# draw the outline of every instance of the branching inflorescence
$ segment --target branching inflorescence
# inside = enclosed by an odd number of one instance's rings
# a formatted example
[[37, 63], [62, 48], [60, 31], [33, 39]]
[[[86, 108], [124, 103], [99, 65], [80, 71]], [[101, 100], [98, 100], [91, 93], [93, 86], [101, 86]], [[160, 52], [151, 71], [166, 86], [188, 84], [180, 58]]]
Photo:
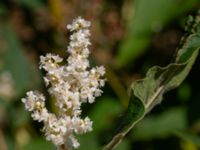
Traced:
[[83, 119], [81, 117], [81, 104], [87, 102], [92, 103], [95, 101], [95, 97], [100, 96], [102, 92], [99, 88], [104, 86], [105, 80], [103, 77], [105, 73], [105, 68], [102, 66], [89, 69], [90, 65], [88, 60], [89, 52], [88, 46], [91, 44], [89, 40], [90, 33], [88, 29], [90, 26], [90, 22], [83, 19], [79, 17], [72, 22], [72, 24], [66, 26], [72, 33], [70, 37], [70, 42], [67, 51], [70, 54], [67, 60], [67, 65], [62, 65], [63, 59], [56, 55], [49, 53], [45, 56], [40, 56], [40, 69], [44, 69], [46, 71], [46, 75], [44, 78], [45, 84], [48, 89], [49, 94], [55, 99], [55, 104], [59, 111], [57, 114], [52, 113], [48, 111], [45, 105], [45, 99], [44, 95], [37, 91], [31, 91], [27, 92], [26, 98], [23, 98], [22, 101], [24, 103], [27, 110], [32, 112], [32, 117], [33, 119], [44, 123], [43, 131], [45, 134], [47, 140], [52, 141], [56, 145], [58, 149], [68, 149], [77, 148], [79, 145], [79, 143], [75, 137], [75, 134], [82, 134], [88, 132], [92, 130], [92, 121], [87, 117]]

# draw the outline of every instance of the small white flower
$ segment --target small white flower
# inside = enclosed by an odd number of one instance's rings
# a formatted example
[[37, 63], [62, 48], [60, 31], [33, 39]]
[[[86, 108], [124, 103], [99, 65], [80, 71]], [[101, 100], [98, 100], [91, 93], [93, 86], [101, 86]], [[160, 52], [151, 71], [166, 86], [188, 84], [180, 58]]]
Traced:
[[33, 120], [37, 120], [39, 122], [48, 120], [47, 119], [49, 114], [46, 108], [42, 108], [44, 109], [34, 111], [31, 116], [32, 116]]
[[25, 108], [29, 111], [32, 111], [38, 109], [36, 110], [41, 109], [43, 109], [45, 104], [44, 105], [45, 97], [37, 91], [30, 91], [26, 93], [27, 95], [27, 97], [26, 98], [22, 98], [22, 102], [25, 104]]
[[62, 57], [61, 59], [58, 55], [54, 55], [49, 53], [47, 54], [45, 55], [47, 56], [40, 56], [40, 67], [38, 68], [42, 69], [42, 68], [46, 70], [46, 71], [50, 71], [56, 69], [58, 67], [58, 63], [62, 62]]
[[73, 20], [72, 24], [67, 25], [67, 29], [70, 29], [68, 30], [73, 31], [81, 29], [90, 27], [91, 23], [88, 21], [86, 21], [80, 17], [76, 18], [78, 19]]
[[76, 133], [78, 134], [82, 134], [87, 132], [92, 131], [92, 122], [87, 116], [84, 120], [77, 117], [74, 117], [72, 120], [73, 126], [75, 130]]
[[97, 67], [97, 73], [101, 76], [105, 75], [105, 67], [101, 66], [99, 67]]

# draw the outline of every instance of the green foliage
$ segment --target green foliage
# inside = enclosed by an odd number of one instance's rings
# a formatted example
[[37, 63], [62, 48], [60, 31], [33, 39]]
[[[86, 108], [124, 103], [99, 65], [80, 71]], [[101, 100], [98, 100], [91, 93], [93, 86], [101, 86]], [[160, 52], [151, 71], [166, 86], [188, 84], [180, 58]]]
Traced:
[[154, 107], [162, 101], [164, 93], [179, 86], [189, 73], [192, 66], [197, 58], [200, 46], [200, 19], [198, 15], [191, 25], [192, 28], [188, 36], [183, 38], [182, 43], [183, 44], [176, 54], [175, 61], [172, 61], [168, 66], [164, 67], [155, 66], [149, 69], [145, 78], [134, 82], [132, 85], [132, 93], [127, 112], [126, 112], [124, 121], [119, 132], [112, 140], [103, 150], [109, 150], [115, 148], [117, 145], [124, 137], [135, 125], [137, 123]]
[[200, 137], [196, 135], [192, 134], [188, 132], [182, 131], [175, 131], [174, 134], [183, 139], [187, 141], [190, 141], [191, 142], [197, 146], [198, 146], [199, 149], [200, 147]]
[[0, 16], [5, 14], [7, 11], [4, 5], [0, 4]]
[[[80, 135], [78, 138], [80, 142], [81, 145], [89, 145], [85, 147], [83, 146], [80, 147], [80, 150], [85, 150], [92, 149], [96, 150], [100, 149], [100, 145], [98, 142], [98, 137], [97, 135], [101, 133], [103, 130], [108, 129], [113, 127], [112, 121], [113, 122], [114, 120], [116, 115], [120, 113], [122, 111], [122, 107], [116, 100], [111, 97], [106, 97], [106, 96], [104, 97], [99, 99], [97, 103], [91, 110], [88, 114], [89, 116], [93, 121], [93, 130], [92, 132], [85, 135]], [[118, 150], [123, 150], [124, 147], [128, 147], [128, 143], [126, 140]]]
[[131, 133], [134, 140], [150, 140], [156, 138], [163, 138], [171, 135], [177, 130], [185, 130], [187, 127], [187, 123], [186, 112], [184, 108], [175, 108], [168, 110], [161, 114], [152, 116], [148, 116], [144, 118], [141, 122], [137, 124]]
[[192, 90], [189, 84], [187, 83], [183, 83], [179, 88], [177, 93], [177, 97], [182, 101], [186, 101], [189, 100], [190, 96], [191, 98]]
[[128, 140], [123, 140], [121, 144], [115, 149], [118, 150], [131, 150], [131, 148], [130, 141]]
[[111, 97], [106, 97], [99, 99], [98, 104], [99, 105], [94, 106], [89, 114], [90, 118], [92, 119], [94, 124], [93, 125], [94, 132], [100, 132], [102, 129], [109, 128], [109, 125], [112, 125], [112, 121], [114, 121], [114, 117], [122, 111], [122, 107], [116, 100]]
[[127, 63], [132, 62], [139, 57], [146, 51], [148, 46], [149, 46], [151, 39], [153, 33], [156, 32], [160, 31], [165, 25], [174, 19], [183, 14], [194, 7], [195, 4], [197, 4], [198, 0], [180, 0], [182, 1], [176, 0], [154, 0], [150, 1], [146, 0], [138, 0], [134, 1], [132, 0], [127, 9], [129, 9], [135, 12], [132, 12], [130, 16], [126, 14], [130, 11], [128, 10], [125, 11], [125, 15], [128, 16], [127, 20], [127, 27], [129, 32], [128, 32], [126, 36], [121, 43], [118, 55], [117, 54], [117, 59], [119, 63], [123, 66], [129, 64]]
[[18, 0], [18, 3], [22, 5], [23, 7], [23, 5], [28, 8], [32, 10], [35, 10], [42, 7], [43, 5], [42, 0], [35, 0], [31, 1], [27, 0]]
[[47, 142], [43, 142], [44, 140], [45, 139], [36, 138], [38, 139], [33, 139], [29, 142], [31, 143], [29, 143], [22, 148], [22, 150], [55, 150], [55, 149], [54, 145], [50, 142], [46, 141]]
[[86, 150], [90, 149], [93, 150], [91, 149], [98, 150], [100, 149], [98, 142], [98, 139], [95, 134], [92, 133], [92, 132], [84, 135], [79, 136], [79, 137], [78, 139], [81, 145], [85, 145], [83, 146], [82, 146], [78, 149], [82, 150]]

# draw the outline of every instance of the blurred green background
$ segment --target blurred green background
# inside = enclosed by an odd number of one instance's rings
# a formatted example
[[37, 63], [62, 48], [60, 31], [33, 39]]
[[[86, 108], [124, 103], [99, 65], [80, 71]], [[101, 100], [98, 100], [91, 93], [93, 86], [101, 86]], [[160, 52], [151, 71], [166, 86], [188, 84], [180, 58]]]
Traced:
[[[108, 81], [104, 89], [104, 94], [91, 105], [83, 105], [83, 111], [85, 116], [89, 116], [94, 122], [93, 132], [78, 137], [81, 143], [80, 150], [97, 150], [107, 143], [113, 135], [116, 127], [128, 104], [128, 93], [130, 84], [135, 80], [143, 77], [150, 66], [157, 65], [164, 66], [168, 64], [184, 32], [184, 25], [189, 14], [194, 15], [200, 7], [200, 0], [86, 0], [1, 0], [0, 3], [0, 150], [54, 150], [55, 148], [51, 143], [46, 141], [40, 130], [42, 128], [42, 124], [32, 121], [29, 113], [25, 111], [21, 99], [28, 90], [39, 90], [47, 94], [42, 78], [43, 73], [38, 68], [39, 56], [50, 52], [58, 54], [67, 59], [66, 49], [68, 41], [69, 33], [66, 29], [66, 24], [71, 23], [72, 19], [81, 16], [92, 22], [91, 33], [92, 33], [91, 40], [92, 42], [90, 58], [92, 65], [102, 65], [106, 66], [107, 72], [106, 77]], [[200, 74], [200, 58], [198, 57], [197, 61], [188, 77], [178, 89], [171, 91], [165, 95], [163, 103], [157, 107], [141, 121], [119, 146], [116, 150], [196, 150], [200, 149], [200, 106], [199, 78]], [[55, 109], [51, 99], [48, 99], [49, 109], [53, 111]]]

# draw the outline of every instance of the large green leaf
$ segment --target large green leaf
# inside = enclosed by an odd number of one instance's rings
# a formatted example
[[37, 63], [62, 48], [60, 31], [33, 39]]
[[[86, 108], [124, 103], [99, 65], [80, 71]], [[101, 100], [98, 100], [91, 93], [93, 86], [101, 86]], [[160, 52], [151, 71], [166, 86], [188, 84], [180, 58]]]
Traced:
[[149, 46], [151, 39], [153, 33], [161, 30], [165, 25], [179, 16], [185, 13], [191, 9], [192, 9], [195, 4], [198, 3], [198, 0], [163, 0], [131, 0], [129, 5], [128, 3], [126, 8], [126, 6], [125, 5], [124, 12], [124, 17], [125, 17], [127, 21], [126, 26], [128, 32], [127, 33], [123, 41], [121, 42], [119, 51], [117, 56], [117, 60], [122, 67], [130, 62], [133, 62], [136, 58], [140, 57], [146, 51], [148, 46]]
[[163, 94], [170, 90], [179, 86], [189, 73], [198, 55], [199, 50], [200, 46], [200, 15], [192, 21], [190, 26], [192, 31], [188, 31], [188, 33], [182, 40], [182, 46], [177, 52], [175, 59], [168, 66], [164, 67], [155, 66], [149, 69], [145, 78], [134, 82], [132, 85], [132, 94], [128, 108], [118, 134], [116, 134], [109, 144], [105, 146], [104, 150], [109, 150], [115, 148], [129, 131], [134, 127], [136, 123], [140, 121], [153, 107], [161, 102], [163, 97]]

